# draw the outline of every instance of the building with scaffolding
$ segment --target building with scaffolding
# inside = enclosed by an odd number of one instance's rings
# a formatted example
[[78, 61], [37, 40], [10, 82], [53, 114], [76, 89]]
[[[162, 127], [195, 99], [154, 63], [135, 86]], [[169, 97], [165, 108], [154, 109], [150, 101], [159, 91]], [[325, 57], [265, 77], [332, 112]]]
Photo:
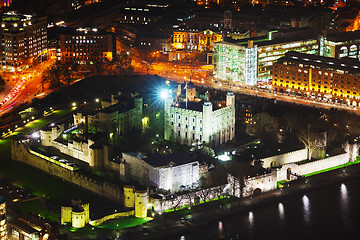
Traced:
[[[232, 84], [240, 84], [255, 85], [258, 83], [271, 83], [272, 75], [272, 65], [280, 58], [284, 56], [287, 51], [296, 51], [311, 54], [318, 54], [318, 43], [316, 35], [312, 32], [307, 30], [302, 31], [294, 32], [269, 32], [268, 36], [238, 40], [232, 40], [228, 39], [224, 41], [214, 44], [214, 75], [216, 79], [229, 82]], [[302, 37], [299, 39], [300, 33]]]

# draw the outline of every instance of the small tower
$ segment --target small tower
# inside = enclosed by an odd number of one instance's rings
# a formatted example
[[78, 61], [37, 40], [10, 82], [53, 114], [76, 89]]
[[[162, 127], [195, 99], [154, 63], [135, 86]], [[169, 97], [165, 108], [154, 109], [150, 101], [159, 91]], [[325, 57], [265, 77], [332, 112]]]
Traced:
[[172, 93], [173, 92], [169, 91], [167, 96], [166, 97], [164, 101], [164, 116], [165, 120], [164, 133], [164, 139], [166, 140], [170, 140], [171, 132], [170, 117], [170, 112], [171, 106], [173, 103]]
[[135, 190], [135, 217], [138, 218], [143, 218], [147, 217], [147, 213], [148, 197], [147, 190]]
[[123, 187], [124, 191], [124, 207], [129, 208], [134, 208], [135, 206], [135, 198], [134, 191], [135, 187], [133, 186], [125, 186]]
[[230, 90], [227, 94], [226, 99], [226, 106], [229, 106], [235, 104], [235, 94], [231, 91], [231, 87]]
[[72, 227], [77, 228], [81, 228], [85, 227], [86, 223], [85, 222], [85, 214], [84, 209], [73, 209], [72, 212]]
[[205, 143], [210, 143], [211, 141], [211, 137], [212, 133], [211, 128], [212, 120], [212, 111], [213, 107], [211, 102], [210, 102], [208, 98], [208, 94], [206, 94], [206, 99], [203, 104], [203, 121], [202, 119], [203, 125], [203, 139]]
[[85, 224], [88, 224], [90, 221], [90, 214], [89, 203], [84, 203], [86, 204], [82, 204], [82, 206], [84, 210], [85, 216], [84, 215], [85, 219]]

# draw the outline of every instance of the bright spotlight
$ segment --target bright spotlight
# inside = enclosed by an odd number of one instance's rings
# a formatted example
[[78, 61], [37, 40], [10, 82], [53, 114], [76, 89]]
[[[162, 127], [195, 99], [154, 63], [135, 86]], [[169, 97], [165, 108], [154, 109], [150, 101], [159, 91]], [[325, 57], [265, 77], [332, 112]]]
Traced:
[[31, 134], [31, 138], [36, 139], [38, 139], [40, 137], [39, 132], [35, 132]]
[[166, 99], [167, 98], [169, 93], [168, 89], [162, 89], [160, 92], [160, 98], [162, 99]]

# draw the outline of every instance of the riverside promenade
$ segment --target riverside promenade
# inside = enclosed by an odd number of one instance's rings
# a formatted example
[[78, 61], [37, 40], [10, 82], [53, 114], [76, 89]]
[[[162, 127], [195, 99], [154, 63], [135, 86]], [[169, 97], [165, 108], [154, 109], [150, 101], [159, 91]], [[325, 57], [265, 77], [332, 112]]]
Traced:
[[157, 216], [154, 220], [140, 226], [123, 230], [117, 233], [118, 239], [180, 239], [180, 236], [199, 228], [206, 227], [210, 222], [220, 220], [226, 217], [251, 211], [259, 206], [263, 207], [269, 204], [280, 202], [285, 199], [304, 194], [308, 192], [315, 191], [327, 186], [354, 180], [360, 178], [360, 163], [343, 168], [341, 168], [309, 177], [296, 180], [285, 185], [284, 188], [262, 193], [256, 196], [247, 198], [235, 199], [232, 201], [224, 201], [220, 200], [217, 207], [210, 207], [204, 211], [198, 211], [192, 208], [189, 214], [185, 216], [179, 216], [175, 217], [170, 214]]

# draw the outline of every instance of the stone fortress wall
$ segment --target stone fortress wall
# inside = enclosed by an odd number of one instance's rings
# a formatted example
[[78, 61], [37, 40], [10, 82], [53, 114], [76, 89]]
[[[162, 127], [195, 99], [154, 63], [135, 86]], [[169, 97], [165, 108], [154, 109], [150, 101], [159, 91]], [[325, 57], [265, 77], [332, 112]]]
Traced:
[[299, 150], [298, 150], [282, 154], [260, 159], [261, 162], [263, 162], [263, 166], [264, 168], [277, 167], [290, 163], [300, 161], [298, 160], [303, 160], [307, 159], [307, 149], [301, 149]]
[[98, 181], [91, 178], [75, 171], [70, 170], [57, 165], [43, 159], [29, 152], [24, 143], [19, 142], [13, 139], [11, 143], [11, 155], [13, 160], [19, 161], [40, 169], [51, 175], [58, 177], [73, 184], [97, 194], [115, 201], [121, 203], [123, 202], [123, 194], [121, 186], [119, 186], [107, 181]]
[[[241, 192], [240, 180], [232, 175], [228, 175], [228, 182], [230, 185], [231, 195], [238, 197], [245, 197], [252, 196], [256, 191], [261, 192], [275, 190], [277, 187], [277, 182], [286, 180], [287, 181], [295, 180], [300, 176], [334, 167], [343, 165], [350, 161], [354, 161], [358, 153], [358, 144], [353, 144], [345, 143], [344, 146], [345, 153], [333, 156], [318, 160], [306, 161], [307, 157], [307, 150], [303, 149], [263, 159], [260, 160], [264, 162], [264, 168], [269, 168], [271, 172], [260, 175], [248, 177], [244, 179], [244, 187]], [[274, 160], [277, 165], [270, 165]]]

